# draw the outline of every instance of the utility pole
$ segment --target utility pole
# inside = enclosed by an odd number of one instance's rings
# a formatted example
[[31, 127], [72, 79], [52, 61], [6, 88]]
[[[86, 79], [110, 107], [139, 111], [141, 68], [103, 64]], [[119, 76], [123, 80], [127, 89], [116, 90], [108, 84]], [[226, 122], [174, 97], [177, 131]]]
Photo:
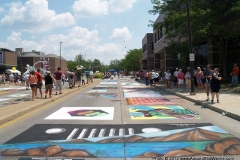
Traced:
[[196, 93], [194, 91], [194, 74], [193, 70], [194, 66], [194, 53], [192, 51], [192, 39], [191, 30], [190, 15], [189, 0], [186, 0], [187, 14], [187, 19], [188, 33], [188, 37], [189, 53], [190, 68], [191, 80], [191, 90], [190, 95], [196, 95]]

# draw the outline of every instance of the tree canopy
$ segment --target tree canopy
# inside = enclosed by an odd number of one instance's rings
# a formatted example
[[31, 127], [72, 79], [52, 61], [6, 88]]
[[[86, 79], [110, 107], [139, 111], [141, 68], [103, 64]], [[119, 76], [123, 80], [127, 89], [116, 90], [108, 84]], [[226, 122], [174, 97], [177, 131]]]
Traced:
[[[193, 46], [203, 41], [212, 40], [213, 45], [217, 46], [225, 74], [226, 74], [227, 58], [228, 58], [227, 49], [228, 43], [231, 39], [240, 37], [240, 0], [191, 0], [190, 7], [190, 14], [191, 24], [193, 39]], [[148, 12], [151, 14], [164, 14], [165, 16], [164, 21], [152, 25], [155, 29], [164, 28], [165, 32], [165, 36], [170, 40], [170, 43], [174, 42], [181, 43], [180, 40], [182, 38], [187, 38], [187, 19], [186, 4], [186, 0], [150, 0], [153, 4], [153, 9]], [[176, 37], [178, 37], [180, 41], [176, 41]]]

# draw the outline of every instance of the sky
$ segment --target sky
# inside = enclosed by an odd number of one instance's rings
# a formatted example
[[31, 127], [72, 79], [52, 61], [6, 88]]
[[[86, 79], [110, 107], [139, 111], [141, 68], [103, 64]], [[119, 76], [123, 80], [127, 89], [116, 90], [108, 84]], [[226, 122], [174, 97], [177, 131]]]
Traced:
[[142, 48], [142, 40], [146, 33], [152, 33], [153, 31], [152, 27], [148, 27], [149, 21], [150, 20], [156, 21], [157, 15], [151, 15], [148, 12], [153, 6], [150, 0], [21, 0], [17, 1], [5, 0], [0, 0], [0, 48], [6, 48], [15, 51], [15, 48], [24, 48], [25, 53], [26, 52], [34, 50], [43, 52], [46, 54], [53, 54], [60, 55], [60, 43], [61, 41], [61, 55], [67, 60], [73, 60], [79, 54], [83, 55], [85, 59], [98, 59], [105, 64], [109, 64], [110, 61], [116, 59], [123, 59], [129, 49]]

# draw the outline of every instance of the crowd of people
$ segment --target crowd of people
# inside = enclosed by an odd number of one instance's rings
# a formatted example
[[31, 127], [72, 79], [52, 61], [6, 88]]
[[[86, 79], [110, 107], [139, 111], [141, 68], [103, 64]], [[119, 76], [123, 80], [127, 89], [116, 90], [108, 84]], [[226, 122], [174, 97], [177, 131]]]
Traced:
[[[52, 93], [54, 86], [56, 89], [55, 95], [56, 93], [56, 95], [64, 93], [62, 91], [62, 87], [64, 86], [67, 81], [70, 89], [71, 89], [75, 87], [82, 87], [80, 86], [90, 83], [88, 82], [93, 82], [93, 75], [94, 77], [93, 71], [91, 71], [84, 73], [83, 71], [79, 70], [74, 70], [76, 71], [70, 70], [66, 73], [62, 72], [60, 67], [59, 66], [56, 72], [52, 73], [49, 71], [47, 71], [43, 74], [41, 74], [40, 68], [35, 71], [33, 70], [28, 73], [20, 75], [16, 74], [4, 74], [0, 75], [0, 85], [4, 85], [7, 83], [15, 85], [21, 85], [26, 86], [26, 90], [32, 89], [32, 100], [35, 100], [35, 98], [52, 98]], [[45, 91], [43, 94], [43, 84], [45, 87]], [[40, 95], [38, 97], [38, 91]]]
[[[212, 70], [211, 65], [207, 65], [207, 67], [202, 70], [199, 66], [193, 73], [193, 76], [191, 76], [190, 69], [189, 67], [185, 72], [181, 69], [177, 68], [176, 69], [175, 71], [171, 73], [170, 70], [165, 70], [154, 71], [156, 70], [149, 71], [145, 71], [135, 72], [135, 77], [139, 77], [139, 79], [145, 80], [145, 82], [147, 86], [149, 85], [153, 86], [153, 85], [158, 83], [162, 83], [166, 84], [167, 88], [171, 89], [174, 85], [175, 86], [179, 89], [179, 92], [183, 92], [184, 90], [187, 92], [191, 92], [191, 85], [192, 81], [194, 83], [194, 87], [199, 89], [198, 90], [199, 92], [203, 92], [205, 91], [207, 96], [206, 101], [210, 100], [209, 96], [212, 95], [211, 99], [211, 103], [214, 103], [214, 99], [216, 96], [217, 102], [218, 104], [219, 102], [219, 92], [221, 87], [222, 75], [219, 71], [219, 68], [215, 68], [213, 69]], [[235, 63], [233, 69], [230, 74], [232, 77], [232, 82], [231, 86], [237, 86], [238, 83], [239, 69]]]

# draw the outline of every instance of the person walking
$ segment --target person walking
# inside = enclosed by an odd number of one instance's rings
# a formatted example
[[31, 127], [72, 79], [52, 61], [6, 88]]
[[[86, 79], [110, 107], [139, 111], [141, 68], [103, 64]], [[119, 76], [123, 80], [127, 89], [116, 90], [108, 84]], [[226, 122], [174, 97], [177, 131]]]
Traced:
[[207, 96], [206, 101], [209, 101], [209, 94], [211, 91], [211, 87], [210, 86], [211, 82], [210, 78], [213, 73], [214, 73], [212, 69], [211, 71], [211, 66], [209, 65], [207, 65], [207, 68], [204, 72], [203, 78], [205, 79], [205, 87]]
[[203, 91], [203, 87], [202, 80], [203, 72], [202, 72], [200, 67], [197, 68], [196, 78], [198, 85], [199, 91], [202, 92]]
[[146, 70], [145, 77], [145, 83], [147, 87], [149, 84], [149, 74]]
[[81, 71], [77, 69], [76, 74], [75, 72], [76, 78], [76, 80], [78, 87], [81, 87]]
[[26, 73], [24, 77], [24, 79], [26, 83], [26, 90], [29, 90], [29, 79], [28, 81], [29, 77], [29, 73]]
[[85, 83], [86, 77], [84, 73], [83, 73], [81, 78], [82, 82], [82, 86], [86, 84]]
[[237, 86], [238, 82], [239, 68], [238, 68], [236, 63], [235, 62], [232, 72], [230, 74], [232, 77], [232, 82], [231, 86]]
[[[43, 86], [42, 80], [42, 76], [40, 72], [40, 69], [38, 68], [36, 73], [35, 73], [38, 80], [37, 84], [37, 88], [39, 88], [39, 93], [40, 91], [41, 98], [43, 98], [42, 93], [42, 84]], [[37, 95], [37, 90], [36, 88], [35, 97], [38, 98]]]
[[69, 82], [70, 88], [71, 90], [74, 86], [74, 74], [71, 70], [69, 73], [70, 77], [69, 75]]
[[174, 79], [173, 83], [174, 81], [174, 85], [175, 87], [178, 82], [178, 78], [177, 78], [179, 70], [178, 72], [178, 68], [177, 67], [174, 73]]
[[170, 88], [171, 90], [171, 75], [170, 70], [167, 70], [166, 74], [165, 75], [166, 84], [167, 88]]
[[[93, 71], [90, 71], [90, 82], [93, 82], [93, 77], [94, 75]], [[118, 72], [115, 72], [115, 77], [117, 73]]]
[[62, 94], [62, 83], [61, 85], [62, 81], [62, 72], [60, 67], [58, 67], [57, 71], [54, 73], [56, 81], [55, 83], [56, 87], [56, 96], [58, 93], [57, 94], [58, 91], [58, 87], [59, 89], [59, 94]]
[[35, 76], [35, 71], [31, 71], [30, 74], [28, 81], [29, 81], [32, 92], [32, 98], [33, 102], [35, 99], [35, 95], [37, 88], [37, 84], [38, 80], [36, 74]]
[[182, 87], [183, 89], [184, 79], [184, 72], [183, 74], [182, 69], [179, 69], [177, 77], [178, 81], [178, 84], [179, 92], [182, 92], [183, 91]]
[[45, 90], [46, 88], [45, 93], [45, 100], [47, 97], [48, 91], [49, 93], [49, 98], [52, 98], [52, 91], [53, 85], [55, 82], [55, 80], [53, 76], [51, 76], [51, 72], [49, 71], [47, 71], [46, 74], [48, 74], [44, 77], [45, 83]]
[[211, 78], [210, 77], [211, 81], [211, 85], [212, 97], [211, 103], [213, 104], [214, 102], [214, 98], [216, 94], [217, 102], [218, 104], [219, 102], [219, 92], [221, 85], [222, 76], [219, 72], [219, 68], [215, 68], [214, 71], [214, 73], [210, 76]]
[[64, 86], [65, 80], [65, 75], [63, 73], [61, 77], [62, 81], [62, 85]]
[[187, 71], [185, 75], [186, 89], [187, 92], [190, 92], [191, 90], [191, 76], [190, 71], [188, 68]]

